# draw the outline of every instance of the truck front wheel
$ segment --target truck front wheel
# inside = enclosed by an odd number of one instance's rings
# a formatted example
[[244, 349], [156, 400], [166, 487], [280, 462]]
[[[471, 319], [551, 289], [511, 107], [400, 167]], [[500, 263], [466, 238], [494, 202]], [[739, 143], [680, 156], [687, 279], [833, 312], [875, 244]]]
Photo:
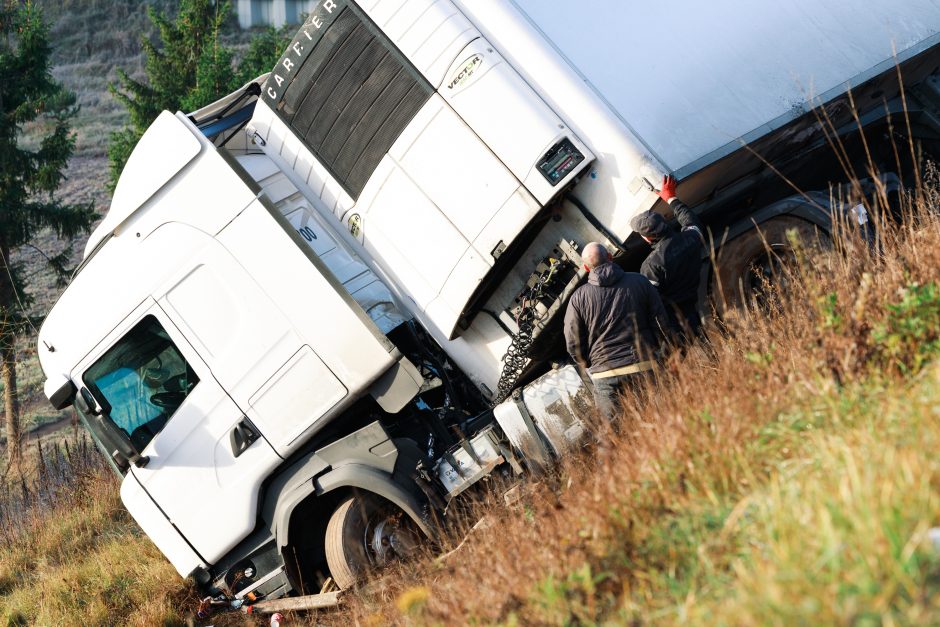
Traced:
[[333, 513], [328, 523], [325, 538], [325, 552], [327, 563], [334, 581], [342, 590], [351, 587], [370, 573], [380, 569], [395, 560], [410, 557], [415, 553], [421, 538], [421, 534], [409, 517], [392, 503], [371, 494], [357, 493], [341, 503]]
[[717, 255], [717, 267], [713, 273], [711, 291], [716, 308], [720, 312], [749, 303], [764, 304], [768, 296], [768, 286], [785, 287], [786, 275], [782, 270], [793, 261], [794, 251], [788, 232], [793, 232], [800, 246], [810, 249], [827, 245], [829, 237], [812, 223], [793, 216], [784, 215], [771, 218], [722, 246]]

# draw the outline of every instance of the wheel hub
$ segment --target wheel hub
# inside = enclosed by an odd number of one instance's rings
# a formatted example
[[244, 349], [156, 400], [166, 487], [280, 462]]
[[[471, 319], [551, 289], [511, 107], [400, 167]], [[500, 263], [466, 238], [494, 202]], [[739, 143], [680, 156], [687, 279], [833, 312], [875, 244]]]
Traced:
[[394, 559], [407, 557], [413, 554], [418, 544], [418, 539], [408, 522], [402, 524], [401, 515], [393, 516], [385, 516], [376, 522], [371, 531], [367, 536], [366, 541], [368, 547], [375, 560], [376, 566], [382, 566]]

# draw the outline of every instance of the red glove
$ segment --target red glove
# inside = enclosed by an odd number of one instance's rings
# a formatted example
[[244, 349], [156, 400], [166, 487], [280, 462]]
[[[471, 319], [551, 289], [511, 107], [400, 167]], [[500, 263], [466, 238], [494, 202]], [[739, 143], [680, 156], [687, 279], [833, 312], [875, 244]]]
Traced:
[[665, 175], [663, 179], [662, 187], [658, 194], [662, 199], [668, 203], [671, 199], [676, 197], [676, 179], [670, 175]]

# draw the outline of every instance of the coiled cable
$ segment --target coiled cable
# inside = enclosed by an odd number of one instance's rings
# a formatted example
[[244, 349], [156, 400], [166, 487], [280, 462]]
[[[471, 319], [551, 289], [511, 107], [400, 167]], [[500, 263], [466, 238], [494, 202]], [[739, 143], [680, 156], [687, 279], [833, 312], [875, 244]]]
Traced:
[[561, 267], [561, 262], [551, 258], [549, 268], [541, 274], [532, 286], [524, 292], [515, 321], [518, 329], [517, 333], [513, 334], [510, 345], [502, 359], [503, 367], [491, 405], [495, 407], [511, 395], [519, 378], [528, 364], [536, 326], [542, 317], [537, 308], [544, 294], [544, 288], [552, 279], [555, 273]]

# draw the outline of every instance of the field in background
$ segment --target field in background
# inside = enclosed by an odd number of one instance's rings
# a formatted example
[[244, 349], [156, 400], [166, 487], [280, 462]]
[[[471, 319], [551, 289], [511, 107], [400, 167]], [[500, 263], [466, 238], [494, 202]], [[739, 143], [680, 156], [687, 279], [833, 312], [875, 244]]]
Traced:
[[67, 0], [63, 2], [44, 0], [39, 3], [50, 26], [50, 42], [53, 47], [53, 76], [76, 94], [81, 111], [73, 124], [76, 135], [76, 156], [82, 158], [106, 156], [109, 134], [124, 125], [127, 119], [126, 111], [108, 94], [108, 84], [117, 80], [116, 68], [120, 67], [132, 75], [140, 77], [143, 67], [143, 59], [140, 53], [140, 39], [153, 33], [146, 12], [148, 4], [164, 9], [171, 3], [167, 1], [157, 2], [86, 0]]
[[[152, 6], [163, 12], [173, 11], [178, 3], [171, 0], [39, 0], [51, 29], [50, 40], [53, 47], [54, 76], [78, 95], [78, 103], [82, 109], [74, 125], [76, 133], [76, 157], [105, 157], [110, 133], [122, 127], [127, 120], [126, 112], [108, 92], [108, 84], [117, 80], [116, 68], [122, 68], [135, 78], [143, 77], [143, 58], [139, 44], [142, 37], [154, 38], [155, 32], [147, 16], [147, 7]], [[234, 14], [222, 41], [238, 50], [245, 49], [252, 32], [239, 30]]]

